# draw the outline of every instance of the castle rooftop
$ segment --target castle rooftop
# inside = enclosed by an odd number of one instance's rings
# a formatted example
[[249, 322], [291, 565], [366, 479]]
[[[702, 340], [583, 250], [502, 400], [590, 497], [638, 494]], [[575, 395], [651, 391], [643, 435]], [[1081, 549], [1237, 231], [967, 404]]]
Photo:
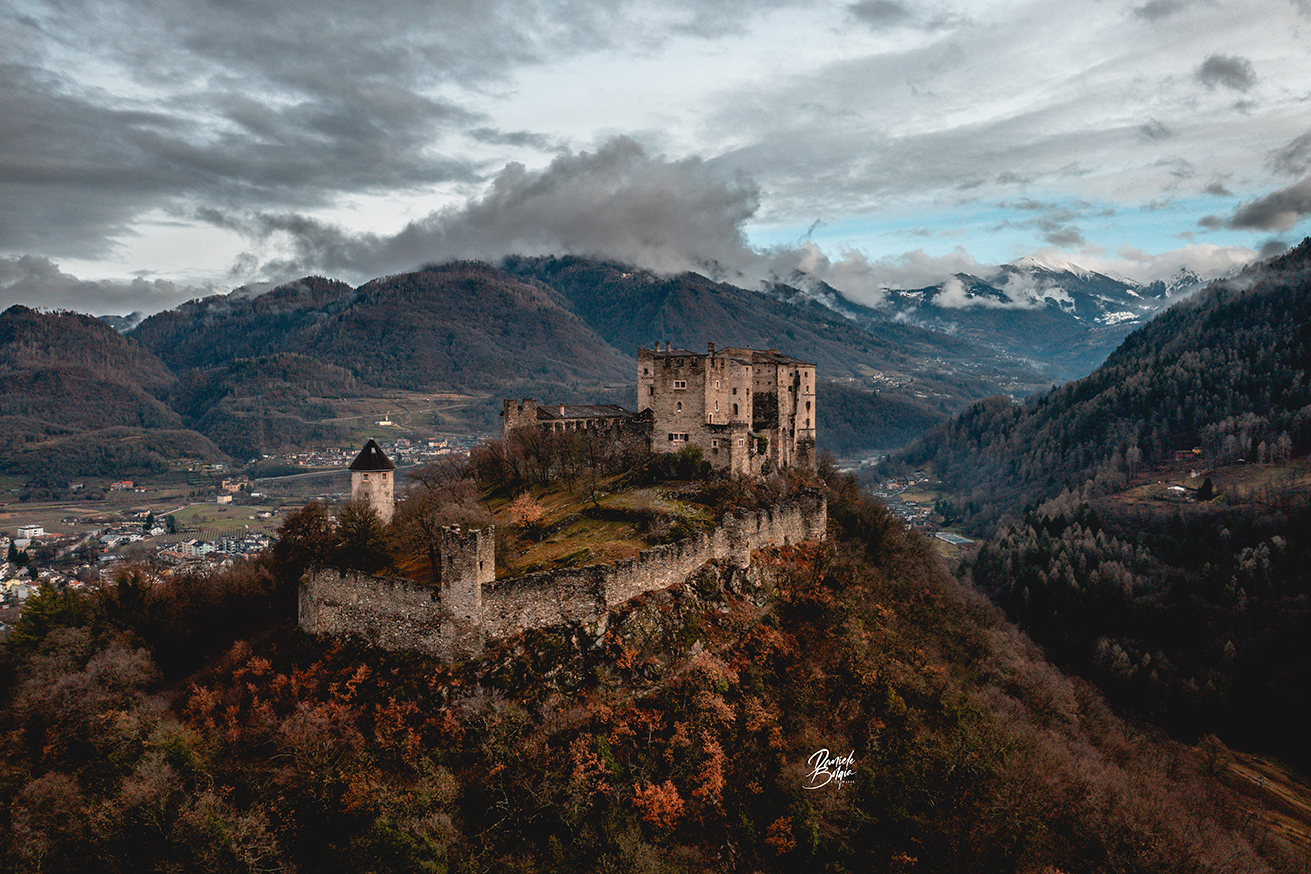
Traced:
[[561, 404], [547, 405], [543, 404], [537, 407], [537, 416], [538, 420], [561, 419], [627, 418], [634, 416], [633, 412], [617, 405], [595, 405]]
[[349, 471], [389, 471], [395, 469], [395, 465], [387, 456], [375, 439], [370, 438], [355, 459], [349, 466]]

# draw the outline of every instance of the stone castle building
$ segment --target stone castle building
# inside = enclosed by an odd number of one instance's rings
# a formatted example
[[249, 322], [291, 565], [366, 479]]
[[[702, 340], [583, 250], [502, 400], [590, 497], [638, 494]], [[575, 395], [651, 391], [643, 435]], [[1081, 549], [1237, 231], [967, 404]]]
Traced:
[[351, 475], [351, 500], [368, 503], [377, 513], [384, 523], [390, 522], [394, 514], [395, 503], [394, 496], [395, 465], [374, 439], [370, 438], [349, 467]]
[[507, 438], [517, 429], [535, 427], [548, 432], [641, 430], [648, 433], [652, 451], [673, 452], [695, 444], [712, 466], [738, 474], [756, 474], [793, 467], [815, 468], [817, 461], [815, 438], [815, 365], [774, 350], [727, 348], [717, 350], [712, 342], [705, 353], [673, 348], [666, 342], [663, 348], [638, 349], [637, 413], [612, 405], [540, 405], [534, 400], [504, 400], [503, 436]]
[[505, 398], [503, 412], [503, 438], [507, 438], [516, 430], [535, 427], [548, 432], [588, 431], [619, 432], [634, 425], [639, 416], [618, 405], [573, 405], [561, 404], [539, 405], [535, 399], [525, 399], [520, 402]]
[[676, 451], [691, 443], [700, 446], [704, 457], [714, 466], [738, 474], [757, 474], [770, 470], [816, 466], [815, 437], [815, 365], [773, 350], [717, 349], [712, 342], [704, 354], [665, 346], [638, 350], [638, 408], [653, 411], [651, 444], [654, 451]]

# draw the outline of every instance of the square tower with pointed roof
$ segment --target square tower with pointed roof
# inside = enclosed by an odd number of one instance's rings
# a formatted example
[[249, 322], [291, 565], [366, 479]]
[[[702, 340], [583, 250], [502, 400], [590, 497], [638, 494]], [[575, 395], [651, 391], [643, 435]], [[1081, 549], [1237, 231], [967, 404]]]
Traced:
[[363, 501], [368, 503], [385, 523], [389, 523], [394, 515], [394, 477], [395, 465], [375, 440], [370, 438], [349, 467], [351, 474], [351, 497], [353, 501]]

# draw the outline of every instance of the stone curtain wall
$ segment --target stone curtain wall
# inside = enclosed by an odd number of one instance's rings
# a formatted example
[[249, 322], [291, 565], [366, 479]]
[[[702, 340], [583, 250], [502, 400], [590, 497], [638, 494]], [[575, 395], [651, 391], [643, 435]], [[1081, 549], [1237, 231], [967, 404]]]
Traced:
[[[308, 577], [300, 592], [300, 626], [308, 632], [320, 634], [355, 634], [387, 649], [415, 649], [447, 657], [475, 656], [485, 640], [509, 637], [527, 629], [597, 620], [615, 607], [639, 595], [680, 583], [707, 562], [718, 558], [746, 568], [755, 549], [826, 538], [827, 504], [822, 493], [808, 492], [777, 506], [724, 518], [718, 529], [641, 552], [637, 557], [612, 564], [543, 572], [465, 587], [443, 578], [442, 595], [402, 579], [382, 578], [354, 572], [323, 571]], [[479, 616], [476, 629], [462, 617]]]
[[356, 571], [325, 570], [312, 574], [302, 583], [299, 593], [299, 626], [310, 633], [333, 635], [353, 634], [387, 650], [410, 649], [446, 654], [449, 649], [449, 626], [436, 589], [418, 586], [406, 579], [379, 577]]

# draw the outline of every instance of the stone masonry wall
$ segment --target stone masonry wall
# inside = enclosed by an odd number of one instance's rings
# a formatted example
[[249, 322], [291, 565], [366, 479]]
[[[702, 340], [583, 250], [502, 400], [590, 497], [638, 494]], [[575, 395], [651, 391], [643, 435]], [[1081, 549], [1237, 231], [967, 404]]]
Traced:
[[[433, 590], [406, 581], [326, 570], [310, 576], [300, 590], [300, 624], [307, 632], [323, 634], [355, 633], [384, 648], [421, 650], [447, 657], [474, 656], [485, 640], [508, 637], [528, 629], [597, 620], [613, 608], [645, 592], [666, 588], [682, 581], [707, 562], [718, 558], [746, 568], [755, 549], [825, 538], [827, 507], [823, 494], [812, 491], [774, 507], [724, 518], [716, 530], [643, 551], [638, 556], [612, 564], [543, 572], [471, 586], [455, 585], [444, 577], [441, 597]], [[469, 617], [465, 622], [452, 622], [454, 617]]]
[[330, 635], [355, 634], [384, 649], [413, 649], [436, 653], [447, 653], [449, 633], [443, 626], [444, 614], [436, 589], [418, 586], [406, 579], [379, 577], [356, 571], [324, 570], [309, 576], [299, 590], [299, 623], [301, 628], [312, 633]]

